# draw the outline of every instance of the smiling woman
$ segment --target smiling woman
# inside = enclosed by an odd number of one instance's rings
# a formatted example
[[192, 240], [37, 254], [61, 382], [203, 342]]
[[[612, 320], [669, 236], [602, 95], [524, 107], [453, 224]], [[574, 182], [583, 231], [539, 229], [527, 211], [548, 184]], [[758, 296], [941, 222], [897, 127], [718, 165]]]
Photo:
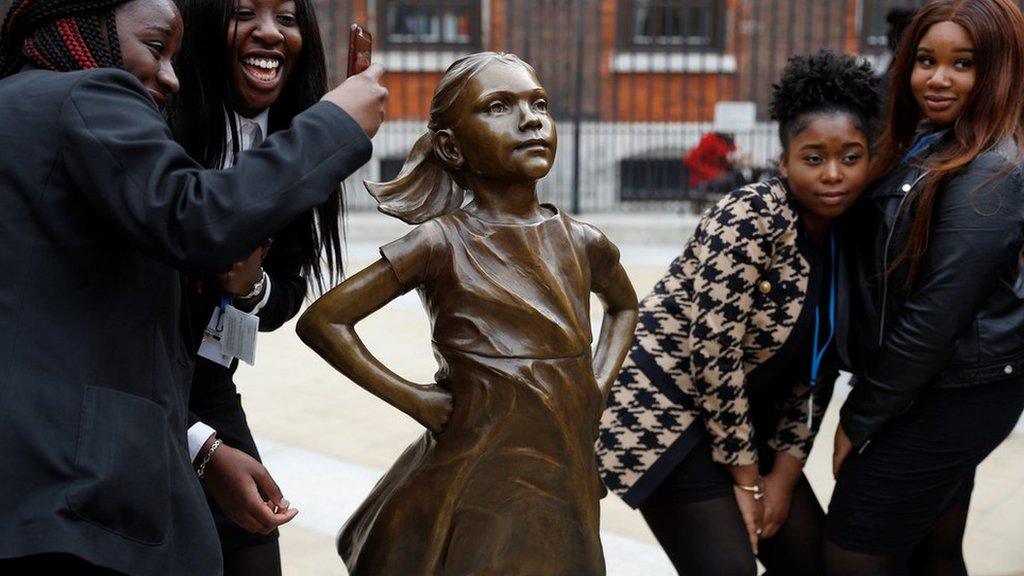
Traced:
[[116, 12], [117, 35], [125, 68], [133, 73], [153, 97], [158, 106], [163, 106], [168, 95], [178, 92], [179, 83], [172, 65], [173, 58], [179, 51], [182, 35], [181, 21], [176, 16], [177, 8], [170, 2], [139, 3], [129, 2]]
[[977, 465], [1010, 433], [1024, 408], [1020, 371], [1024, 360], [1024, 306], [1012, 287], [1019, 277], [1024, 225], [1024, 105], [1018, 83], [1024, 75], [1024, 16], [1012, 0], [934, 0], [921, 7], [904, 34], [894, 58], [888, 118], [872, 171], [875, 183], [851, 217], [848, 269], [851, 278], [851, 325], [848, 355], [856, 383], [843, 409], [835, 443], [834, 469], [839, 476], [829, 509], [826, 566], [830, 575], [965, 574], [962, 544]]
[[[296, 115], [317, 102], [326, 89], [325, 57], [311, 1], [307, 0], [189, 0], [183, 6], [186, 34], [178, 64], [182, 79], [181, 89], [168, 114], [174, 136], [209, 168], [229, 167], [271, 133], [285, 129]], [[332, 183], [326, 202], [302, 214], [296, 220], [225, 274], [191, 278], [187, 292], [196, 339], [201, 340], [190, 400], [190, 410], [197, 421], [189, 431], [194, 453], [209, 443], [213, 430], [224, 443], [217, 455], [244, 453], [247, 464], [269, 478], [262, 464], [232, 379], [238, 360], [220, 353], [217, 326], [221, 299], [230, 298], [235, 306], [258, 317], [260, 331], [275, 330], [297, 313], [311, 282], [321, 289], [340, 275], [342, 195], [337, 183]], [[224, 554], [225, 573], [252, 576], [281, 573], [275, 525], [254, 525], [243, 508], [210, 499]], [[326, 255], [327, 265], [322, 265], [321, 254]]]
[[916, 49], [915, 64], [910, 81], [915, 100], [926, 118], [935, 126], [949, 126], [962, 114], [964, 106], [974, 87], [976, 76], [974, 64], [974, 45], [968, 32], [959, 24], [947, 21], [938, 23], [931, 27], [921, 39]]
[[[231, 21], [228, 30], [227, 45], [231, 47], [233, 83], [237, 91], [237, 112], [247, 117], [252, 117], [276, 103], [297, 64], [303, 48], [303, 36], [297, 14], [298, 7], [296, 1], [266, 0], [239, 0], [233, 9]], [[303, 12], [308, 11], [311, 7], [303, 5]], [[308, 17], [303, 19], [303, 24], [308, 23]]]

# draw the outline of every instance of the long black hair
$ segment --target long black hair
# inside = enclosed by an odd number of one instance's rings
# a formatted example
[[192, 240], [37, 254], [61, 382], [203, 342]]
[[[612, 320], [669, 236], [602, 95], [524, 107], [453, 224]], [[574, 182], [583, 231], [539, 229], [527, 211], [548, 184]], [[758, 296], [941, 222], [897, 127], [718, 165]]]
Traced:
[[[228, 130], [231, 130], [232, 154], [237, 154], [240, 141], [233, 111], [239, 108], [239, 99], [232, 83], [232, 67], [236, 65], [225, 42], [232, 28], [232, 15], [238, 0], [180, 0], [185, 34], [177, 65], [181, 88], [168, 106], [168, 120], [175, 138], [189, 154], [207, 168], [220, 168], [228, 154]], [[294, 0], [296, 7], [296, 21], [304, 44], [295, 65], [278, 99], [269, 109], [269, 133], [286, 128], [296, 115], [319, 101], [328, 88], [324, 49], [311, 0]], [[289, 227], [300, 246], [303, 277], [314, 282], [319, 292], [340, 279], [342, 272], [343, 217], [345, 213], [341, 183], [323, 204], [303, 215]]]
[[0, 78], [16, 73], [28, 62], [39, 68], [60, 71], [70, 71], [104, 67], [123, 68], [113, 9], [128, 0], [16, 0], [9, 8], [0, 27]]

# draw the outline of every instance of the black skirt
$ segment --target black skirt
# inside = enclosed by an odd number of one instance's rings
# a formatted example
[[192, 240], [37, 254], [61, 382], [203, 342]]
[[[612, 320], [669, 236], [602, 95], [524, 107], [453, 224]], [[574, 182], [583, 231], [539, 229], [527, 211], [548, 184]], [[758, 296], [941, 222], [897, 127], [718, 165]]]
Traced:
[[1024, 410], [1024, 377], [1007, 381], [955, 389], [926, 389], [908, 410], [879, 432], [862, 454], [852, 453], [841, 469], [829, 509], [827, 524], [827, 538], [843, 549], [866, 554], [885, 555], [908, 552], [924, 539], [944, 514], [954, 506], [970, 498], [976, 466], [1011, 433]]

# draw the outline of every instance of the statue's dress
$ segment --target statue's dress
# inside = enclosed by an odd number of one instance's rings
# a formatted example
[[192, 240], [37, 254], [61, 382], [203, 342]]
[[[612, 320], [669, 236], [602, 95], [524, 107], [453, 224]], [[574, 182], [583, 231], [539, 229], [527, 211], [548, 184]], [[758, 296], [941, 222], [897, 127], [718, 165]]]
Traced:
[[470, 575], [588, 576], [605, 574], [599, 531], [599, 500], [604, 493], [595, 464], [594, 443], [603, 405], [592, 367], [589, 309], [591, 279], [617, 263], [618, 252], [599, 231], [548, 208], [556, 214], [534, 225], [493, 224], [463, 211], [435, 218], [380, 250], [405, 288], [417, 287], [433, 321], [433, 345], [440, 368], [436, 379], [454, 395], [454, 413], [441, 435], [426, 433], [403, 453], [340, 532], [338, 548], [353, 576]]

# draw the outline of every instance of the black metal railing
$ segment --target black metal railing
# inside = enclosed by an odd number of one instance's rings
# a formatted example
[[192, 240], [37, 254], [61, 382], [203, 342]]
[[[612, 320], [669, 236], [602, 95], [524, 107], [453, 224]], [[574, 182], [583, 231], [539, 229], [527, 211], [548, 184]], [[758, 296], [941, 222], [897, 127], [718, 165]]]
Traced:
[[[461, 54], [482, 49], [514, 52], [534, 65], [549, 94], [560, 137], [556, 166], [540, 186], [545, 199], [577, 212], [684, 209], [711, 192], [709, 186], [693, 182], [683, 159], [709, 131], [730, 132], [749, 169], [746, 174], [765, 174], [778, 156], [777, 131], [766, 116], [770, 89], [790, 55], [826, 48], [863, 55], [883, 71], [888, 62], [885, 15], [894, 7], [920, 5], [919, 0], [570, 0], [314, 0], [323, 35], [332, 81], [340, 81], [346, 69], [348, 25], [356, 20], [375, 35], [374, 59], [385, 63], [389, 70], [385, 80], [392, 92], [387, 121], [376, 138], [374, 159], [346, 185], [352, 210], [373, 209], [372, 199], [363, 192], [360, 180], [386, 178], [396, 173], [415, 139], [424, 132], [431, 94], [446, 66]], [[11, 0], [0, 0], [0, 7], [6, 8]]]
[[[715, 190], [692, 182], [682, 158], [710, 131], [730, 132], [749, 165], [745, 175], [769, 173], [778, 155], [776, 127], [766, 118], [770, 89], [790, 55], [826, 48], [862, 54], [883, 69], [887, 63], [884, 14], [892, 7], [921, 4], [902, 0], [674, 0], [481, 0], [476, 36], [467, 40], [475, 47], [516, 53], [533, 64], [549, 93], [560, 136], [556, 166], [540, 186], [544, 198], [570, 210], [588, 212], [668, 210], [689, 209]], [[388, 65], [387, 83], [393, 94], [388, 121], [375, 140], [375, 158], [347, 187], [352, 210], [371, 209], [374, 205], [357, 181], [392, 176], [425, 126], [424, 113], [443, 68], [460, 53], [449, 45], [435, 48], [418, 43], [403, 47], [392, 42], [374, 56]], [[344, 23], [363, 14], [372, 33], [397, 38], [381, 28], [398, 16], [386, 0], [320, 0], [320, 11], [326, 38], [338, 37], [330, 22]], [[428, 6], [435, 13], [464, 11], [464, 1], [434, 0]], [[412, 15], [425, 30], [441, 33], [439, 25], [427, 26], [421, 14]], [[345, 62], [343, 53], [331, 54], [329, 61]], [[344, 52], [346, 43], [333, 41], [333, 49]]]

